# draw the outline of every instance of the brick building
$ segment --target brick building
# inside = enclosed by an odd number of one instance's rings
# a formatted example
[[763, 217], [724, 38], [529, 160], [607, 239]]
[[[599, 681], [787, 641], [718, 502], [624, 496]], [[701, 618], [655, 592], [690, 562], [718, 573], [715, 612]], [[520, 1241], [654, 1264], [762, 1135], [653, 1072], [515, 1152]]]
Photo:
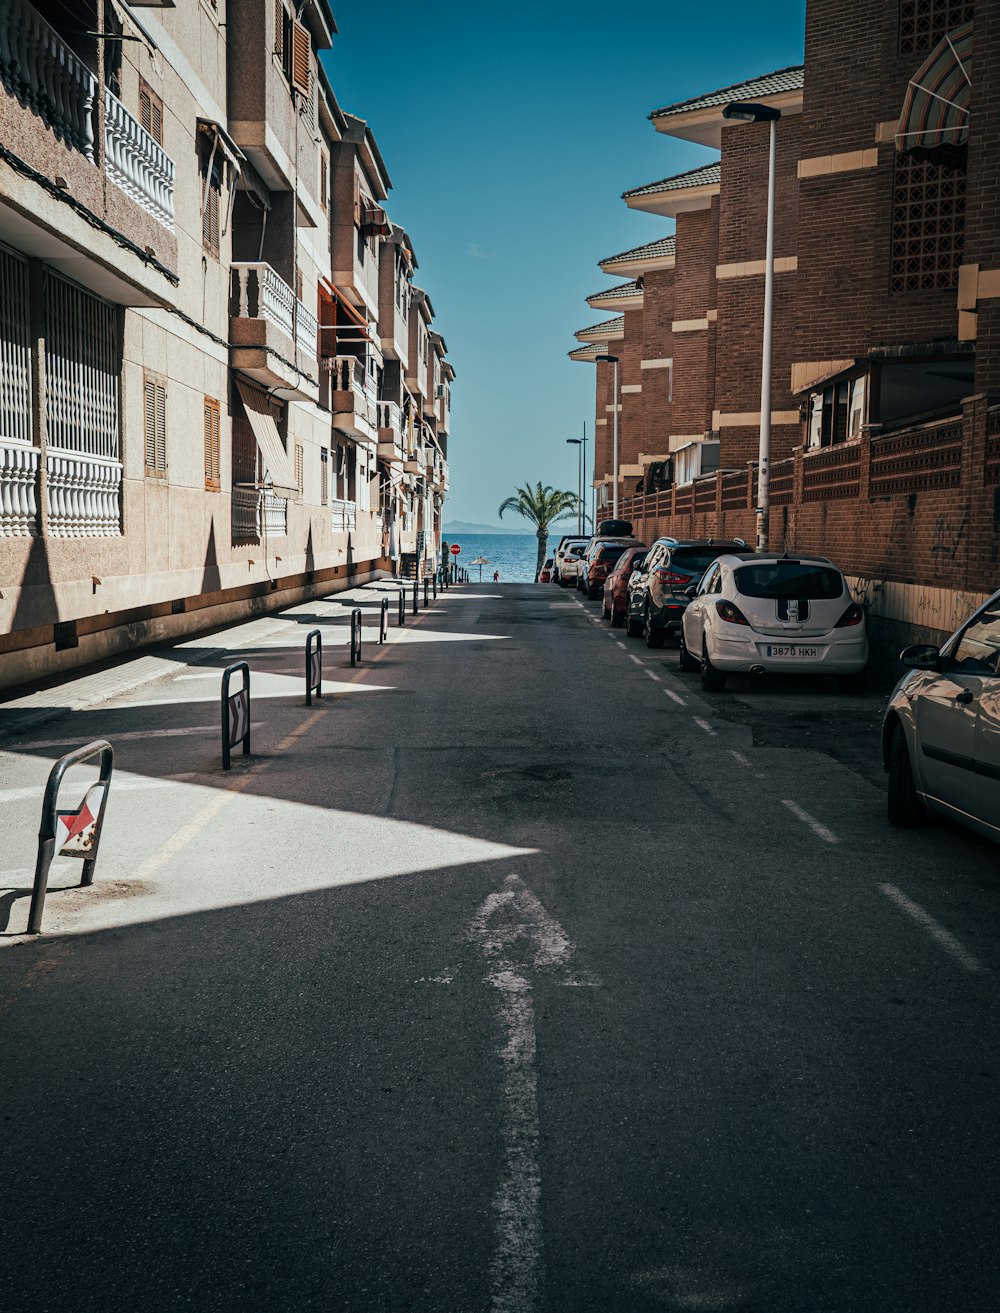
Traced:
[[[767, 126], [722, 120], [721, 107], [737, 99], [779, 108], [778, 140], [770, 541], [777, 548], [826, 552], [849, 573], [888, 651], [915, 635], [939, 638], [997, 584], [996, 506], [1000, 500], [1000, 322], [1000, 241], [997, 236], [1000, 6], [944, 0], [808, 0], [804, 68], [783, 70], [653, 112], [654, 128], [718, 151], [718, 165], [627, 191], [626, 204], [675, 219], [674, 318], [669, 331], [643, 323], [644, 351], [673, 359], [673, 394], [666, 437], [674, 458], [672, 481], [618, 475], [631, 492], [622, 507], [646, 538], [660, 532], [753, 536], [760, 409], [760, 363], [765, 235]], [[685, 442], [718, 445], [719, 471], [684, 460]], [[637, 419], [650, 445], [662, 407]]]
[[439, 338], [434, 372], [443, 395], [407, 384], [415, 260], [408, 237], [385, 214], [389, 177], [368, 125], [342, 111], [319, 57], [337, 32], [327, 0], [209, 0], [177, 6], [124, 5], [111, 0], [4, 0], [0, 19], [0, 687], [346, 586], [394, 563], [425, 570], [439, 548], [440, 503], [447, 485], [447, 391], [452, 375]]

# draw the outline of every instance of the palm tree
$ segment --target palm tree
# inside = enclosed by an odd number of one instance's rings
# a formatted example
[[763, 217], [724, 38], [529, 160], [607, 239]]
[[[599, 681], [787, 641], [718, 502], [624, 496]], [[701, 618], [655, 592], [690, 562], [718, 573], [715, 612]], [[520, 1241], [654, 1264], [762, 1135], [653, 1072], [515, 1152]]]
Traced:
[[515, 489], [515, 495], [507, 498], [498, 509], [501, 520], [505, 511], [513, 510], [535, 525], [538, 548], [535, 577], [536, 582], [546, 558], [549, 524], [567, 511], [576, 511], [578, 502], [577, 495], [571, 492], [555, 490], [538, 482], [533, 489], [530, 484]]

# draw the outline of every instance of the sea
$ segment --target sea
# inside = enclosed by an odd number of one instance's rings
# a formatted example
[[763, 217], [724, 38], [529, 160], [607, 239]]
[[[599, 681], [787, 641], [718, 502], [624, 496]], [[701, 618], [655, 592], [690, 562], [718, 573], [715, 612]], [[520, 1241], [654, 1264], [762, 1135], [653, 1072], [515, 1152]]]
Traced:
[[[473, 581], [478, 581], [480, 567], [471, 563], [481, 555], [490, 563], [482, 565], [482, 580], [492, 582], [494, 571], [499, 572], [501, 582], [534, 582], [538, 540], [534, 534], [450, 534], [446, 532], [443, 536], [449, 544], [456, 543], [463, 548], [458, 558], [459, 565], [467, 569]], [[550, 533], [547, 551], [551, 555], [565, 529], [558, 529]]]

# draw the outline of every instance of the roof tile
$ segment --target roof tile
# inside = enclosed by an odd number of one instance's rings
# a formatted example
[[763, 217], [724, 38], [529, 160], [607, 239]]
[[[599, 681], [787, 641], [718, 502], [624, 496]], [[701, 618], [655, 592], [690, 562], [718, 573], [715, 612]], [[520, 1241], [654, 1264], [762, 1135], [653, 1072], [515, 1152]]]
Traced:
[[652, 121], [673, 115], [730, 103], [739, 100], [749, 100], [802, 88], [804, 84], [804, 66], [795, 66], [783, 69], [737, 84], [711, 92], [654, 111], [648, 116]]
[[671, 234], [650, 243], [618, 254], [599, 261], [601, 267], [630, 263], [636, 260], [652, 259], [661, 256], [666, 257], [676, 255], [676, 240], [675, 235]]
[[623, 199], [652, 195], [690, 188], [719, 184], [721, 180], [721, 163], [715, 162], [656, 182], [629, 190], [623, 193]]

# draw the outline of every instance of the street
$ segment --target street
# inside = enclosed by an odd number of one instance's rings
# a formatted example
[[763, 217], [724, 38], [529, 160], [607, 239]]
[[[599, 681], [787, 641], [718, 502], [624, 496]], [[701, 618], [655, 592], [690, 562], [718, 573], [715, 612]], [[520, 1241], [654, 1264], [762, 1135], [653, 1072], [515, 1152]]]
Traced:
[[[731, 693], [704, 695], [695, 675], [679, 675], [674, 644], [654, 653], [599, 621], [599, 607], [553, 587], [475, 583], [451, 590], [398, 628], [394, 592], [374, 586], [249, 622], [139, 659], [146, 681], [128, 688], [128, 662], [102, 675], [112, 695], [71, 710], [78, 675], [37, 695], [49, 718], [8, 734], [19, 713], [0, 703], [0, 794], [5, 816], [0, 887], [0, 1080], [5, 1169], [0, 1225], [5, 1313], [130, 1313], [134, 1310], [411, 1310], [418, 1313], [651, 1313], [659, 1309], [767, 1313], [990, 1313], [997, 1308], [999, 878], [996, 847], [946, 822], [909, 832], [888, 827], [878, 745], [884, 693], [844, 696], [831, 683], [734, 680]], [[93, 888], [78, 889], [79, 862], [55, 858], [41, 937], [25, 936], [44, 778], [59, 754], [102, 736], [115, 746], [115, 770]], [[251, 759], [220, 770], [219, 674], [239, 658], [252, 666]], [[304, 636], [317, 626], [324, 634], [324, 696], [305, 707]], [[362, 663], [349, 667], [350, 606], [364, 609]], [[79, 801], [94, 769], [71, 771], [61, 806]], [[389, 642], [376, 643], [381, 596], [391, 598]]]

